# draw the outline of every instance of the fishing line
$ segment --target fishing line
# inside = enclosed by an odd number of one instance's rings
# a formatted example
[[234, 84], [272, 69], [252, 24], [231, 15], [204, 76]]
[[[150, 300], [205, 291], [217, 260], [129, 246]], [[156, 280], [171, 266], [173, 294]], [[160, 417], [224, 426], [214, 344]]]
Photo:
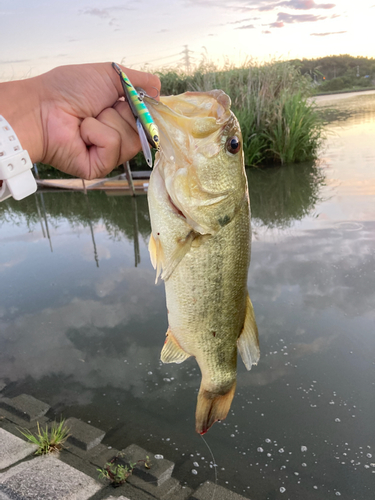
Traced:
[[211, 449], [206, 440], [201, 433], [200, 436], [204, 442], [212, 458], [212, 460], [215, 476], [215, 486], [211, 500], [213, 500], [215, 495], [218, 483], [218, 479], [217, 466], [215, 458]]

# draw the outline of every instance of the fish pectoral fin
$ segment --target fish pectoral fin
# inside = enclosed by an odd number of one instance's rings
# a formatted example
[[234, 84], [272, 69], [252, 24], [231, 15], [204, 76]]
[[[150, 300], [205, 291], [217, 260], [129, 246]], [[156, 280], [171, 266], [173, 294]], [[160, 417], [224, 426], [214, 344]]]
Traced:
[[160, 275], [162, 266], [163, 255], [163, 251], [160, 240], [154, 238], [153, 234], [151, 234], [148, 247], [150, 255], [151, 262], [153, 266], [156, 271], [156, 276], [155, 283], [157, 283], [159, 275]]
[[254, 310], [249, 295], [247, 296], [246, 313], [243, 329], [237, 341], [238, 350], [247, 370], [250, 370], [252, 366], [258, 363], [260, 356], [258, 330], [255, 319]]
[[191, 230], [185, 237], [177, 241], [176, 247], [172, 254], [170, 259], [163, 271], [161, 278], [165, 281], [170, 277], [177, 266], [189, 251], [192, 246], [198, 246], [200, 239], [204, 237], [199, 233], [193, 230]]
[[161, 352], [161, 358], [160, 358], [163, 363], [181, 363], [191, 356], [191, 355], [187, 353], [182, 349], [173, 335], [169, 328], [168, 329], [166, 335], [166, 340], [163, 348]]

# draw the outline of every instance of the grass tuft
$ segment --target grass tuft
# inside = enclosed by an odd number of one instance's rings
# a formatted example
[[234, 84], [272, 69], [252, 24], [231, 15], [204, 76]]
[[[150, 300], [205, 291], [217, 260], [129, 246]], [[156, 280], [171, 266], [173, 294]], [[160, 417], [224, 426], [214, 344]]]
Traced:
[[31, 443], [36, 444], [38, 448], [34, 455], [42, 455], [60, 451], [63, 447], [63, 445], [69, 436], [69, 429], [65, 426], [65, 421], [64, 419], [59, 422], [53, 422], [49, 428], [48, 424], [44, 430], [37, 422], [37, 432], [35, 435], [26, 429], [19, 429], [22, 435]]
[[113, 487], [117, 487], [125, 483], [132, 474], [136, 466], [141, 464], [147, 469], [151, 469], [151, 465], [148, 455], [145, 460], [138, 460], [137, 462], [126, 464], [120, 462], [122, 455], [122, 453], [120, 453], [110, 461], [105, 464], [103, 468], [98, 468], [99, 476], [100, 479], [105, 479], [109, 480]]

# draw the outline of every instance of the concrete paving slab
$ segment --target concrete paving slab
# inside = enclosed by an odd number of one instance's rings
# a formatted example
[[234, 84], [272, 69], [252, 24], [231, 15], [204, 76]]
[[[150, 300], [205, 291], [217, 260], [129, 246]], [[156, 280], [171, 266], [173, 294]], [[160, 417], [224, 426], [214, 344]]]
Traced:
[[159, 486], [155, 483], [153, 483], [144, 480], [137, 476], [133, 474], [128, 478], [127, 483], [137, 489], [149, 494], [153, 497], [163, 500], [168, 498], [180, 488], [180, 484], [178, 480], [174, 478], [171, 478]]
[[134, 500], [155, 500], [159, 498], [149, 494], [141, 490], [139, 490], [133, 487], [127, 482], [119, 487], [112, 489], [113, 493], [111, 492], [110, 496], [116, 498], [114, 499], [122, 498]]
[[83, 473], [64, 463], [54, 456], [42, 456], [19, 464], [13, 467], [6, 472], [0, 475], [0, 492], [6, 495], [13, 500], [86, 500], [99, 491], [104, 486]]
[[150, 482], [159, 486], [171, 478], [175, 463], [163, 458], [158, 458], [158, 455], [155, 455], [134, 444], [132, 444], [122, 451], [124, 455], [121, 460], [127, 463], [135, 463], [139, 461], [145, 460], [148, 455], [150, 463], [150, 468], [146, 468], [142, 463], [134, 468], [133, 475], [137, 476], [146, 481]]
[[0, 470], [4, 469], [30, 455], [36, 451], [38, 447], [36, 445], [26, 442], [22, 439], [12, 434], [1, 428], [0, 429]]
[[[25, 430], [35, 435], [36, 435], [38, 430], [36, 425], [32, 423], [27, 422], [24, 420], [18, 419], [20, 422], [17, 424], [7, 419], [5, 419], [0, 422], [0, 427], [9, 432], [17, 437], [22, 437], [21, 432], [20, 434], [20, 429]], [[49, 421], [48, 417], [41, 417], [40, 421], [40, 425], [44, 430]], [[23, 438], [25, 441], [27, 439]], [[1, 410], [4, 411], [6, 410]]]
[[66, 426], [70, 429], [69, 433], [70, 435], [67, 441], [68, 442], [86, 451], [91, 449], [95, 446], [99, 444], [105, 436], [105, 432], [78, 419], [73, 417], [66, 420]]
[[103, 468], [105, 464], [109, 462], [113, 459], [118, 456], [119, 452], [120, 451], [116, 449], [102, 444], [100, 444], [92, 450], [88, 452], [85, 458], [92, 464], [97, 467]]
[[104, 499], [102, 500], [130, 500], [129, 498], [125, 497], [122, 495], [118, 497], [111, 496], [107, 497]]
[[173, 492], [168, 495], [167, 499], [170, 500], [188, 500], [193, 492], [193, 489], [186, 486], [183, 486], [179, 485]]
[[32, 396], [26, 394], [22, 394], [18, 396], [11, 399], [5, 398], [0, 399], [0, 406], [4, 408], [13, 414], [29, 422], [35, 421], [45, 415], [45, 413], [49, 410], [50, 406], [43, 402], [37, 399]]
[[216, 500], [248, 500], [247, 498], [209, 481], [207, 481], [202, 485], [190, 496], [189, 500], [212, 500], [213, 497]]
[[[23, 418], [18, 417], [16, 414], [12, 413], [1, 406], [1, 401], [7, 398], [3, 398], [2, 400], [0, 398], [0, 425], [1, 427], [5, 427], [5, 423], [8, 422], [8, 423], [12, 423], [19, 427], [29, 427], [31, 423], [26, 420]], [[32, 423], [35, 424], [35, 422]]]

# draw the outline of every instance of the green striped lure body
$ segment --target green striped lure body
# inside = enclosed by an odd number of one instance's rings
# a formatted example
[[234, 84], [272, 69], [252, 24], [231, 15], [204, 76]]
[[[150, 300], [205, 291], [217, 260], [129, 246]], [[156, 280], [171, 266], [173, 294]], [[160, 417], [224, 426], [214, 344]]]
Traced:
[[143, 97], [147, 94], [143, 91], [137, 92], [126, 75], [116, 63], [112, 63], [113, 67], [119, 75], [125, 95], [137, 123], [137, 127], [141, 142], [142, 148], [146, 161], [150, 168], [152, 168], [152, 157], [150, 148], [150, 144], [158, 151], [160, 147], [158, 126], [155, 123], [144, 102], [143, 101]]

